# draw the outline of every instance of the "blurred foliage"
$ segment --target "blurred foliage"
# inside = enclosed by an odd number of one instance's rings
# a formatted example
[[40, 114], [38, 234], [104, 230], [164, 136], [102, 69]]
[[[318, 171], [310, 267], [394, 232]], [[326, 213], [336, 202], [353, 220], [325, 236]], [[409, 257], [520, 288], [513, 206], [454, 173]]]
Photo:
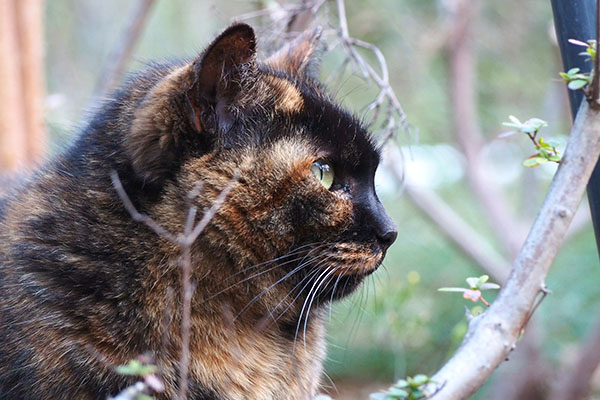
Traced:
[[[484, 272], [463, 255], [398, 191], [382, 190], [381, 195], [399, 228], [399, 235], [383, 266], [360, 291], [335, 306], [331, 315], [328, 334], [330, 344], [327, 371], [334, 381], [346, 379], [393, 382], [402, 377], [434, 373], [459, 344], [466, 329], [465, 306], [480, 307], [460, 297], [436, 292], [439, 287], [461, 285], [466, 276], [480, 276]], [[566, 136], [570, 124], [564, 86], [556, 77], [561, 67], [557, 46], [553, 42], [552, 16], [549, 2], [523, 2], [519, 0], [491, 0], [481, 3], [472, 45], [477, 55], [477, 104], [482, 133], [490, 144], [488, 156], [491, 161], [501, 160], [488, 172], [489, 180], [498, 181], [520, 218], [529, 224], [539, 206], [553, 170], [549, 163], [533, 170], [522, 168], [511, 181], [501, 178], [530, 154], [530, 143], [510, 139], [495, 140], [507, 115], [538, 116], [548, 122], [547, 135], [554, 138]], [[418, 130], [418, 136], [398, 135], [398, 142], [403, 145], [447, 143], [454, 146], [446, 52], [443, 47], [448, 32], [441, 0], [367, 0], [359, 2], [346, 1], [351, 35], [378, 45], [387, 58], [392, 84], [411, 122]], [[119, 34], [133, 1], [53, 0], [47, 2], [47, 121], [51, 129], [54, 150], [60, 149], [86, 120], [86, 108], [100, 69]], [[600, 296], [598, 256], [591, 227], [587, 227], [568, 242], [560, 251], [547, 282], [553, 294], [544, 301], [534, 318], [543, 326], [545, 357], [555, 362], [568, 358], [573, 346], [585, 333], [598, 310], [597, 300]], [[258, 3], [239, 0], [210, 1], [184, 0], [174, 1], [158, 0], [130, 67], [137, 70], [149, 59], [185, 56], [194, 57], [214, 34], [228, 24], [231, 18], [256, 8]], [[481, 206], [468, 190], [464, 179], [437, 187], [437, 192], [480, 233], [492, 241], [494, 227], [487, 225]], [[377, 93], [375, 88], [365, 88], [356, 77], [344, 76], [341, 87], [332, 88], [337, 97], [360, 115], [362, 107]], [[322, 77], [326, 78], [343, 56], [335, 51], [325, 56]], [[477, 398], [486, 398], [485, 386]]]

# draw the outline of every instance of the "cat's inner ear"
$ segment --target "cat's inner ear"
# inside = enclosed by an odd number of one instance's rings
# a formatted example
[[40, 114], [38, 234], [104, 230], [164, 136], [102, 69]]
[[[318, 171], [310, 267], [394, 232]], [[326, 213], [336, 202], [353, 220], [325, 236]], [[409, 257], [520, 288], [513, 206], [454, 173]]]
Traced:
[[275, 53], [265, 60], [265, 63], [276, 69], [284, 71], [292, 76], [301, 78], [306, 77], [314, 79], [318, 78], [320, 64], [320, 60], [318, 54], [322, 29], [318, 27], [313, 30], [304, 32], [291, 41], [286, 44]]
[[[194, 76], [194, 83], [187, 93], [187, 98], [190, 106], [192, 126], [201, 133], [206, 128], [216, 128], [226, 131], [232, 122], [231, 108], [243, 89], [243, 81], [248, 78], [256, 69], [256, 41], [253, 29], [248, 25], [240, 23], [232, 25], [219, 35], [203, 53], [192, 64], [192, 72]], [[217, 119], [210, 119], [211, 115]]]

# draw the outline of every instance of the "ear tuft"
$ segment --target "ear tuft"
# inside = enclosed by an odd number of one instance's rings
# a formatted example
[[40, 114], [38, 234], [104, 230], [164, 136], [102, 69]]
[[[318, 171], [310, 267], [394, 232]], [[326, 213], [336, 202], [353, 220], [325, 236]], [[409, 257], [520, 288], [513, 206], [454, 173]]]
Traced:
[[317, 55], [320, 43], [320, 38], [322, 31], [322, 27], [318, 27], [310, 31], [307, 30], [285, 45], [279, 50], [265, 61], [266, 64], [297, 77], [305, 77], [316, 78], [318, 74], [319, 58]]

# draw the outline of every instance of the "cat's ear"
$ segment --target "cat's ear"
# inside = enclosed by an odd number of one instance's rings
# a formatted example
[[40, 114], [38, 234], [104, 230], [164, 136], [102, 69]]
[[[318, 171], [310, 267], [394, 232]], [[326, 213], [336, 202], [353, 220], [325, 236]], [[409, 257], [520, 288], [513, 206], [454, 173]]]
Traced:
[[318, 27], [313, 30], [304, 32], [288, 43], [267, 59], [265, 61], [266, 64], [283, 71], [295, 77], [307, 77], [315, 79], [318, 77], [320, 64], [318, 53], [322, 29]]
[[256, 42], [254, 32], [251, 27], [245, 24], [234, 24], [221, 33], [201, 55], [192, 62], [179, 68], [174, 69], [157, 83], [146, 95], [135, 111], [130, 132], [126, 140], [126, 146], [131, 158], [134, 170], [146, 182], [158, 184], [175, 171], [181, 161], [181, 155], [187, 146], [194, 146], [201, 151], [206, 151], [220, 139], [219, 135], [226, 132], [233, 122], [232, 110], [242, 106], [241, 101], [244, 81], [252, 81], [253, 74], [257, 71], [256, 60]]
[[247, 24], [239, 23], [229, 27], [215, 39], [202, 55], [195, 59], [192, 65], [192, 69], [194, 76], [193, 85], [187, 93], [187, 98], [190, 108], [192, 125], [199, 132], [213, 128], [226, 133], [232, 122], [231, 108], [235, 108], [240, 93], [243, 89], [243, 81], [251, 77], [256, 70], [256, 41], [253, 29]]

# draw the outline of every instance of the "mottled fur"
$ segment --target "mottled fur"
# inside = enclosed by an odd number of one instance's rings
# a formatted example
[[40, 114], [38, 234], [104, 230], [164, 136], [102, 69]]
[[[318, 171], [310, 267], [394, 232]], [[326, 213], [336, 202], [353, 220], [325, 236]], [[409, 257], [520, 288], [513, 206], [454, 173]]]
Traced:
[[[111, 183], [110, 171], [116, 171], [134, 205], [174, 235], [183, 232], [189, 201], [201, 211], [208, 209], [236, 174], [240, 175], [228, 197], [192, 248], [193, 280], [196, 286], [192, 303], [190, 399], [302, 399], [311, 397], [318, 389], [325, 348], [322, 315], [329, 302], [352, 291], [365, 276], [377, 268], [397, 232], [374, 194], [373, 177], [379, 157], [369, 136], [357, 120], [333, 103], [310, 74], [309, 64], [316, 47], [315, 34], [304, 34], [266, 62], [256, 62], [254, 31], [244, 23], [227, 28], [195, 61], [153, 65], [135, 75], [100, 109], [70, 148], [38, 171], [0, 203], [0, 399], [106, 399], [133, 381], [114, 372], [113, 367], [151, 350], [167, 385], [163, 398], [172, 398], [177, 389], [181, 341], [180, 248], [131, 218]], [[310, 171], [314, 161], [324, 159], [334, 167], [335, 181], [328, 191]], [[197, 197], [187, 199], [200, 186]]]

